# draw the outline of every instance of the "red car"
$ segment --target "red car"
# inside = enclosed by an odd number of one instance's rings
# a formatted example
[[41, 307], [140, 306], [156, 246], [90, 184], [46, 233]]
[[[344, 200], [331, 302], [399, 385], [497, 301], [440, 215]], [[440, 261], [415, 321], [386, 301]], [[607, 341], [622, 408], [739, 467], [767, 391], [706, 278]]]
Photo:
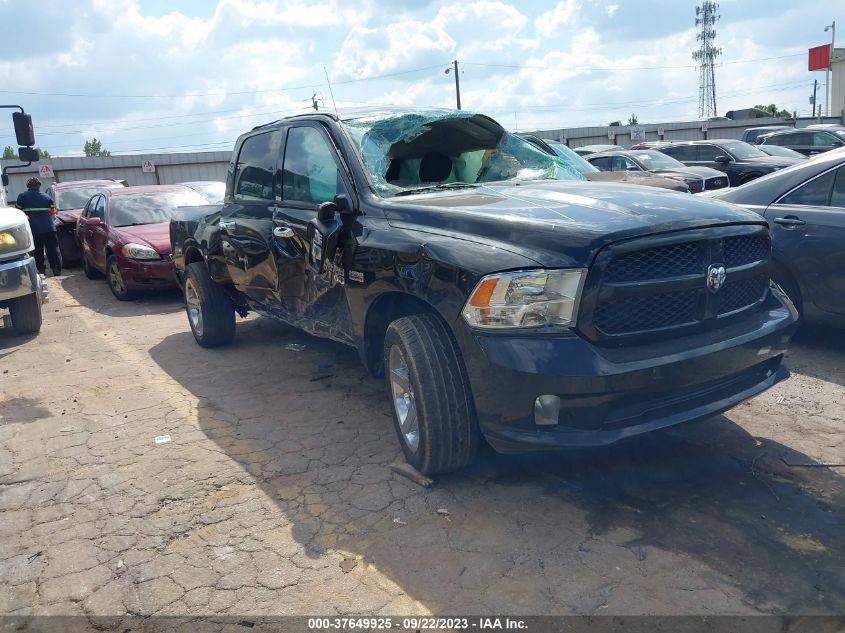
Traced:
[[77, 222], [84, 206], [93, 195], [105, 189], [125, 186], [125, 181], [109, 179], [87, 180], [60, 182], [52, 184], [45, 192], [53, 201], [57, 212], [54, 216], [54, 220], [63, 264], [68, 265], [79, 262], [81, 258], [81, 252], [75, 233]]
[[106, 189], [94, 195], [84, 207], [77, 226], [77, 233], [82, 250], [83, 267], [87, 278], [92, 279], [105, 274], [112, 293], [120, 300], [131, 300], [139, 290], [177, 287], [171, 252], [169, 229], [170, 218], [177, 207], [207, 205], [207, 199], [199, 193], [181, 185], [159, 185]]

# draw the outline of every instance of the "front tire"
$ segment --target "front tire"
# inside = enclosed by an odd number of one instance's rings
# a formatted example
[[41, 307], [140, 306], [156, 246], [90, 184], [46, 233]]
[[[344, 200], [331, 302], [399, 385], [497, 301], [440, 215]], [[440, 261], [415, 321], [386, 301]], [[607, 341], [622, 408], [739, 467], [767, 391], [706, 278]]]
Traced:
[[37, 295], [35, 293], [16, 298], [9, 303], [9, 308], [13, 332], [20, 335], [27, 334], [36, 333], [40, 331], [42, 323], [42, 319], [41, 304]]
[[121, 301], [129, 301], [133, 299], [137, 296], [137, 292], [126, 287], [116, 259], [113, 255], [107, 259], [106, 270], [107, 283], [114, 296]]
[[82, 257], [83, 269], [86, 278], [92, 280], [102, 277], [102, 275], [99, 270], [98, 270], [91, 265], [86, 255], [83, 253]]
[[233, 302], [220, 286], [212, 280], [204, 262], [195, 262], [187, 265], [184, 287], [184, 293], [189, 324], [195, 339], [200, 346], [209, 348], [230, 344], [235, 335], [235, 312]]
[[474, 404], [465, 367], [457, 344], [444, 323], [435, 315], [416, 315], [397, 319], [390, 324], [385, 335], [384, 358], [386, 375], [392, 404], [394, 425], [407, 462], [423, 474], [432, 475], [457, 470], [469, 464], [477, 452], [479, 435]]

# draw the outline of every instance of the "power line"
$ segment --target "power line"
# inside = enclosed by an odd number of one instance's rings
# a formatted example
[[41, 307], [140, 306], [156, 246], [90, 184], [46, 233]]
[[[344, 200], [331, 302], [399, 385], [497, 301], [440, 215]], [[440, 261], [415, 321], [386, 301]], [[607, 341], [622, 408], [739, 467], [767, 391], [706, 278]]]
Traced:
[[[322, 87], [322, 83], [263, 90], [233, 91], [222, 91], [202, 93], [189, 93], [181, 95], [125, 94], [61, 93], [26, 91], [0, 90], [0, 94], [7, 94], [77, 98], [88, 98], [151, 99], [179, 99], [212, 96], [230, 96], [275, 93]], [[376, 80], [410, 74], [443, 67], [443, 63], [408, 70], [367, 77], [344, 80], [334, 82], [335, 85], [348, 84]]]
[[[463, 65], [468, 65], [484, 67], [520, 69], [552, 70], [607, 71], [611, 72], [618, 71], [645, 70], [680, 69], [697, 68], [695, 64], [689, 65], [640, 66], [636, 67], [627, 66], [607, 67], [560, 66], [503, 64], [462, 61]], [[750, 59], [743, 59], [724, 62], [719, 63], [720, 66], [727, 65], [776, 60], [798, 57], [805, 57], [807, 53], [794, 53], [796, 54]]]

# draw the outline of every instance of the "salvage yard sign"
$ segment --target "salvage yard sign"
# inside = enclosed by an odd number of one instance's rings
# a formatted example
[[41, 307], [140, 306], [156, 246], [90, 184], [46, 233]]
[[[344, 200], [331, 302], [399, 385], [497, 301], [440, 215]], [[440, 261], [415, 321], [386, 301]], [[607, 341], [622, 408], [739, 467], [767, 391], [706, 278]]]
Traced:
[[640, 126], [634, 126], [629, 128], [631, 142], [641, 142], [645, 141], [645, 131], [644, 127]]
[[155, 173], [155, 166], [152, 160], [147, 159], [142, 162], [142, 172], [147, 173]]
[[39, 166], [39, 177], [44, 178], [55, 178], [54, 173], [52, 168], [50, 164], [44, 164]]

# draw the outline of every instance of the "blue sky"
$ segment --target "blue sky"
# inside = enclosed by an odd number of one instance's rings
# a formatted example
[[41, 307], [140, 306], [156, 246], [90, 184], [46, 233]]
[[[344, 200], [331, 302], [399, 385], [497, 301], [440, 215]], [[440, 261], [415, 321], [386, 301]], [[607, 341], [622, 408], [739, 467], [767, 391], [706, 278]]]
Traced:
[[[423, 1], [385, 0], [293, 2], [245, 0], [167, 2], [163, 0], [38, 0], [36, 12], [30, 0], [0, 0], [0, 24], [4, 24], [4, 55], [0, 63], [0, 101], [21, 104], [34, 115], [38, 145], [56, 155], [79, 155], [85, 139], [96, 136], [114, 153], [228, 149], [242, 130], [307, 109], [314, 94], [322, 107], [332, 107], [323, 68], [327, 69], [339, 108], [371, 105], [454, 106], [454, 79], [443, 72], [454, 58], [460, 60], [463, 107], [491, 114], [509, 128], [523, 130], [604, 124], [636, 113], [641, 123], [697, 119], [698, 78], [689, 54], [695, 48], [694, 0], [558, 0], [527, 2], [488, 0]], [[845, 3], [828, 1], [723, 0], [718, 28], [723, 63], [716, 69], [718, 112], [769, 102], [807, 114], [813, 79], [824, 80], [824, 74], [806, 71], [806, 48], [830, 41], [822, 28], [836, 18], [845, 37]], [[12, 144], [11, 125], [0, 127], [0, 144]]]

